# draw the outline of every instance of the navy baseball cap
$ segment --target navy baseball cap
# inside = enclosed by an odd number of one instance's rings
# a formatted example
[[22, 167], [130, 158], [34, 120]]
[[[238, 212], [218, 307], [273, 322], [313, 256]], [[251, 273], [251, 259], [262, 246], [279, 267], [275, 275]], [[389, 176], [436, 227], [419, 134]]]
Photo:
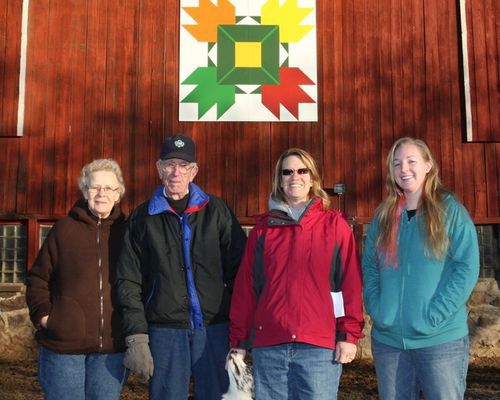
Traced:
[[160, 159], [165, 160], [173, 158], [178, 158], [190, 162], [196, 162], [196, 146], [191, 138], [183, 134], [177, 134], [166, 139], [161, 146]]

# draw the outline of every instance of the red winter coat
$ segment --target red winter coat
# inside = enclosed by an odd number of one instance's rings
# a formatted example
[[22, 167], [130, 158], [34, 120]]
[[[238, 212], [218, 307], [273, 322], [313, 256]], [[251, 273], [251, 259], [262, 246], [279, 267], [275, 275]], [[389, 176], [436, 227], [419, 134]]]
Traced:
[[[261, 216], [249, 237], [242, 262], [235, 283], [230, 311], [231, 325], [230, 337], [231, 347], [240, 348], [269, 346], [292, 342], [301, 342], [334, 350], [337, 339], [355, 343], [362, 337], [363, 320], [361, 274], [352, 230], [338, 212], [330, 210], [323, 211], [321, 199], [314, 199], [297, 222], [284, 212], [273, 210]], [[334, 318], [331, 292], [342, 291], [345, 311], [345, 317]]]

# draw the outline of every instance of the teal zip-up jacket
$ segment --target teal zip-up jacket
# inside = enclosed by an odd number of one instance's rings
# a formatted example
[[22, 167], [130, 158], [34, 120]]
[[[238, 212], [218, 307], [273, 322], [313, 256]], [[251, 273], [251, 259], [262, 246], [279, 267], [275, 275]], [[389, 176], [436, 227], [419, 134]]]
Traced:
[[476, 229], [466, 209], [450, 194], [444, 194], [446, 215], [445, 222], [450, 242], [448, 252], [444, 260], [438, 260], [428, 255], [420, 224], [422, 217], [419, 213], [409, 220], [405, 209], [402, 214], [398, 240], [398, 266], [384, 265], [384, 258], [378, 256], [375, 246], [378, 233], [378, 221], [376, 216], [371, 223], [365, 243], [362, 262], [363, 276], [363, 290], [365, 307], [373, 322], [372, 338], [387, 345], [402, 349], [416, 349], [440, 344], [465, 337], [468, 333], [466, 303], [477, 281], [479, 272], [479, 253]]

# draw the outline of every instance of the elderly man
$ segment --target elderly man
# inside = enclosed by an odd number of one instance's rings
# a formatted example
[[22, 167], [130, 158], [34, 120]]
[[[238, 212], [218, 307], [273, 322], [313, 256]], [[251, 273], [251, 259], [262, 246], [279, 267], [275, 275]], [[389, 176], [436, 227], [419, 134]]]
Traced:
[[127, 347], [124, 365], [131, 370], [151, 379], [149, 385], [150, 399], [188, 399], [189, 376], [193, 375], [196, 399], [220, 399], [228, 386], [227, 374], [224, 369], [226, 355], [229, 349], [228, 326], [229, 306], [233, 284], [245, 244], [246, 237], [238, 221], [223, 200], [202, 191], [193, 181], [198, 171], [194, 141], [186, 135], [177, 135], [167, 139], [161, 147], [160, 158], [156, 164], [162, 184], [156, 190], [151, 199], [138, 207], [130, 217], [118, 266], [116, 287], [118, 303], [122, 314]]

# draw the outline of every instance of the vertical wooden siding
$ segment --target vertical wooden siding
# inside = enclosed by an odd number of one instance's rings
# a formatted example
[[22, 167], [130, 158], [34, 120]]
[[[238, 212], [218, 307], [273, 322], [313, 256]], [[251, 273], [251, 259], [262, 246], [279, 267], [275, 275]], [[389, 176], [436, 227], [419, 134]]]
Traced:
[[500, 62], [499, 58], [500, 40], [500, 2], [496, 0], [471, 0], [466, 2], [466, 9], [468, 29], [468, 42], [471, 94], [471, 104], [473, 127], [473, 141], [481, 141], [500, 142]]
[[193, 136], [197, 142], [200, 171], [196, 180], [206, 190], [225, 198], [241, 219], [266, 210], [274, 163], [281, 152], [291, 146], [303, 147], [314, 155], [321, 167], [326, 188], [341, 181], [347, 185], [345, 200], [347, 214], [368, 221], [384, 193], [385, 156], [394, 139], [404, 135], [417, 136], [427, 141], [441, 164], [444, 183], [458, 194], [477, 222], [500, 222], [499, 203], [500, 143], [465, 143], [462, 112], [460, 64], [456, 1], [387, 0], [376, 2], [365, 0], [317, 1], [318, 66], [320, 114], [318, 123], [195, 123], [178, 121], [178, 57], [179, 1], [89, 0], [82, 2], [63, 0], [37, 0], [30, 3], [25, 132], [23, 138], [0, 138], [0, 185], [0, 215], [64, 215], [78, 195], [76, 179], [83, 164], [99, 157], [114, 157], [123, 167], [128, 193], [124, 200], [125, 209], [130, 209], [148, 198], [158, 181], [154, 165], [162, 139], [172, 133], [184, 132]]
[[20, 56], [22, 11], [22, 0], [2, 0], [2, 4], [0, 7], [0, 136], [17, 136], [17, 113], [19, 93], [18, 87], [19, 83]]

